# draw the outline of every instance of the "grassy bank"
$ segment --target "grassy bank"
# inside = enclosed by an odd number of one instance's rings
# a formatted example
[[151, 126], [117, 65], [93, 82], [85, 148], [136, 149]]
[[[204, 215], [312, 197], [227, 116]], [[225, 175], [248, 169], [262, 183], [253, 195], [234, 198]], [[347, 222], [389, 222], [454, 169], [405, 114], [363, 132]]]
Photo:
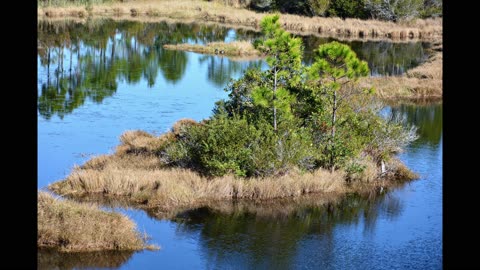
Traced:
[[171, 50], [176, 50], [196, 52], [198, 53], [214, 55], [224, 55], [228, 57], [233, 57], [234, 60], [241, 57], [242, 59], [246, 57], [259, 58], [261, 57], [261, 53], [253, 47], [251, 43], [247, 41], [234, 41], [229, 43], [221, 42], [212, 42], [205, 45], [195, 44], [164, 44], [163, 48]]
[[137, 231], [135, 223], [123, 215], [116, 213], [104, 211], [100, 209], [95, 205], [83, 204], [66, 200], [55, 199], [53, 196], [45, 192], [38, 192], [38, 207], [37, 211], [38, 223], [38, 230], [37, 243], [38, 247], [47, 248], [55, 248], [63, 252], [86, 251], [111, 250], [141, 250], [145, 248], [155, 248], [152, 246], [145, 246], [144, 237]]
[[[442, 99], [443, 93], [443, 53], [440, 51], [434, 53], [426, 62], [412, 69], [406, 71], [406, 73], [401, 76], [392, 76], [372, 77], [362, 78], [359, 83], [365, 87], [373, 86], [377, 92], [375, 92], [381, 99], [409, 99], [413, 100], [434, 99]], [[436, 49], [441, 50], [441, 47]]]
[[237, 178], [231, 175], [219, 177], [207, 178], [187, 169], [169, 169], [156, 155], [157, 148], [172, 136], [170, 132], [158, 137], [139, 131], [131, 131], [122, 135], [120, 144], [114, 154], [95, 157], [90, 160], [80, 167], [76, 167], [66, 179], [52, 184], [49, 189], [59, 194], [78, 198], [88, 196], [119, 197], [131, 204], [147, 208], [154, 208], [160, 211], [170, 211], [183, 207], [191, 207], [218, 201], [248, 200], [253, 201], [266, 201], [274, 199], [298, 197], [306, 194], [323, 193], [339, 195], [364, 189], [396, 182], [416, 178], [415, 174], [411, 172], [401, 163], [393, 158], [387, 165], [387, 175], [379, 181], [380, 170], [374, 163], [366, 163], [367, 168], [362, 175], [358, 175], [352, 183], [346, 182], [346, 173], [340, 169], [333, 172], [322, 169], [311, 172], [302, 173], [297, 171], [282, 176], [261, 178]]
[[[143, 1], [136, 1], [105, 3], [100, 3], [87, 6], [81, 6], [74, 4], [59, 6], [39, 7], [37, 11], [39, 17], [62, 17], [66, 16], [83, 17], [94, 15], [111, 17], [136, 18], [142, 17], [151, 18], [168, 18], [186, 20], [194, 20], [198, 22], [215, 22], [240, 27], [248, 27], [259, 28], [260, 19], [268, 13], [258, 13], [245, 9], [228, 6], [215, 2], [192, 0], [175, 1], [171, 0], [161, 1], [145, 0]], [[442, 39], [442, 19], [420, 19], [410, 22], [397, 23], [373, 20], [346, 19], [334, 18], [312, 17], [284, 14], [281, 19], [281, 23], [286, 30], [299, 34], [312, 34], [321, 36], [344, 37], [363, 39], [417, 40], [425, 40]]]

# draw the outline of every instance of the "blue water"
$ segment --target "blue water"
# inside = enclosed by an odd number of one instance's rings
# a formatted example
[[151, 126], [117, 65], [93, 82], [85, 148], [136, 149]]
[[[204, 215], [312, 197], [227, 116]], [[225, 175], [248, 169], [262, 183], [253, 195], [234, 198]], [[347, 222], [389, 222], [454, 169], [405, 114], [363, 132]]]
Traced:
[[[41, 268], [56, 268], [63, 269], [101, 267], [108, 266], [115, 269], [351, 269], [442, 269], [442, 104], [422, 106], [404, 105], [397, 108], [397, 112], [406, 115], [409, 122], [418, 125], [421, 138], [400, 155], [400, 159], [421, 177], [417, 180], [375, 198], [347, 198], [331, 212], [323, 208], [305, 207], [283, 218], [274, 218], [246, 212], [221, 213], [212, 209], [200, 210], [189, 219], [156, 220], [140, 210], [118, 209], [136, 222], [140, 231], [145, 232], [152, 237], [149, 241], [161, 246], [161, 250], [137, 252], [118, 258], [113, 255], [103, 255], [106, 261], [116, 258], [113, 264], [86, 263], [73, 256], [65, 263], [56, 262], [53, 255], [45, 255]], [[64, 99], [54, 94], [43, 95], [49, 103], [60, 99], [60, 109], [38, 112], [38, 189], [66, 177], [74, 165], [80, 165], [94, 155], [112, 153], [119, 142], [119, 136], [126, 130], [139, 129], [158, 134], [167, 131], [176, 120], [183, 118], [203, 119], [210, 116], [216, 100], [228, 97], [223, 90], [229, 77], [238, 78], [249, 65], [262, 65], [258, 62], [234, 62], [224, 58], [193, 53], [183, 53], [173, 57], [172, 63], [165, 64], [155, 77], [144, 71], [138, 80], [131, 79], [135, 72], [115, 76], [116, 87], [114, 92], [97, 99], [98, 92], [82, 89], [87, 97], [66, 114], [64, 109], [76, 89]], [[151, 69], [160, 70], [157, 62], [147, 57], [149, 45], [141, 44], [134, 50]], [[47, 67], [38, 56], [38, 94], [42, 96], [42, 87], [47, 81]], [[121, 39], [126, 39], [124, 33], [117, 33], [118, 44], [116, 56], [133, 52]], [[102, 65], [93, 65], [94, 71], [83, 71], [85, 76], [98, 73]], [[233, 30], [226, 30], [222, 39], [232, 39], [236, 36]], [[184, 67], [180, 77], [169, 76], [169, 72], [176, 74], [180, 64]], [[57, 66], [57, 62], [50, 67], [51, 80], [56, 81], [53, 71]], [[69, 51], [65, 49], [65, 67], [69, 66]], [[153, 58], [164, 55], [162, 49], [158, 48]], [[81, 54], [88, 56], [86, 45], [82, 45]], [[110, 55], [112, 49], [110, 41], [105, 54]], [[128, 67], [118, 66], [118, 75]], [[73, 57], [72, 66], [79, 66], [78, 61]], [[62, 89], [56, 88], [53, 92], [60, 93]], [[94, 89], [95, 83], [86, 85]], [[85, 57], [83, 63], [90, 61]]]

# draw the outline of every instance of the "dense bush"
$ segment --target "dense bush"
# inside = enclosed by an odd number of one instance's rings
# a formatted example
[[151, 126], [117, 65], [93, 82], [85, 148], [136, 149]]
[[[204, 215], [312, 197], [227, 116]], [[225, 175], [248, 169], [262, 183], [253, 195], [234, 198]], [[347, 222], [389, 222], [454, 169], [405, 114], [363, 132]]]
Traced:
[[265, 119], [257, 119], [253, 122], [247, 121], [246, 117], [235, 115], [231, 117], [223, 113], [219, 113], [201, 125], [191, 125], [185, 126], [185, 134], [172, 141], [160, 155], [166, 163], [172, 166], [193, 168], [203, 174], [213, 176], [219, 176], [231, 173], [240, 176], [263, 176], [284, 173], [294, 168], [298, 168], [306, 170], [314, 168], [315, 159], [309, 132], [304, 128], [292, 128], [293, 122], [281, 125], [276, 133], [272, 125]]
[[368, 14], [366, 9], [364, 0], [331, 0], [329, 8], [327, 12], [328, 16], [332, 17], [351, 18], [363, 18], [361, 19], [367, 18]]
[[370, 13], [372, 17], [384, 20], [396, 21], [401, 20], [406, 20], [416, 18], [420, 16], [420, 13], [424, 6], [423, 7], [424, 0], [365, 0], [365, 4], [366, 8]]

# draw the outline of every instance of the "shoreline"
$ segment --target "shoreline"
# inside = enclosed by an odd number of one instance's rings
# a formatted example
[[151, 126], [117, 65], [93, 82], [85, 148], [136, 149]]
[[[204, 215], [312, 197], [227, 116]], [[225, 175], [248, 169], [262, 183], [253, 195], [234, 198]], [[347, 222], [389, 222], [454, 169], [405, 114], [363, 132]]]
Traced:
[[186, 209], [216, 202], [229, 202], [248, 201], [258, 203], [264, 203], [291, 198], [299, 198], [311, 194], [328, 194], [334, 197], [380, 187], [387, 187], [418, 178], [416, 174], [410, 171], [401, 161], [394, 157], [386, 164], [387, 173], [380, 179], [380, 168], [371, 161], [365, 161], [366, 168], [363, 174], [347, 176], [343, 170], [337, 170], [333, 172], [321, 168], [311, 172], [292, 171], [285, 175], [260, 178], [238, 178], [231, 175], [227, 175], [220, 177], [204, 177], [189, 169], [174, 169], [166, 167], [154, 152], [167, 139], [170, 133], [166, 133], [157, 137], [142, 131], [131, 131], [123, 134], [121, 138], [122, 144], [118, 145], [115, 154], [94, 157], [81, 166], [77, 167], [64, 179], [49, 185], [48, 189], [60, 195], [73, 198], [103, 197], [108, 200], [119, 198], [127, 205], [137, 207], [141, 209], [156, 209], [160, 212], [170, 213], [182, 209]]
[[[258, 31], [261, 18], [272, 13], [259, 13], [249, 10], [227, 6], [214, 2], [189, 0], [183, 1], [176, 1], [170, 0], [158, 2], [147, 0], [142, 1], [102, 4], [96, 4], [90, 7], [72, 5], [61, 7], [37, 7], [38, 18], [70, 17], [85, 18], [91, 16], [99, 16], [107, 18], [140, 19], [159, 21], [165, 18], [178, 19], [183, 21], [192, 20], [199, 23], [210, 22], [231, 25], [242, 28], [247, 27]], [[347, 19], [343, 20], [339, 18], [310, 17], [288, 14], [282, 14], [281, 22], [286, 30], [294, 34], [313, 35], [328, 37], [341, 37], [362, 40], [417, 41], [426, 41], [441, 40], [443, 35], [442, 19], [418, 19], [414, 22], [404, 23], [397, 23], [373, 20]]]

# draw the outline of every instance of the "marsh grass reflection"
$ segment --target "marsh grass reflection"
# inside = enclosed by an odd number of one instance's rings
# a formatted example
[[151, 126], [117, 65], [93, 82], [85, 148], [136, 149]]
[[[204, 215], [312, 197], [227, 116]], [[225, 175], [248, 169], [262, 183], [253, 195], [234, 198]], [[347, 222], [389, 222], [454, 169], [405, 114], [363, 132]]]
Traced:
[[53, 249], [39, 249], [37, 253], [37, 269], [63, 269], [61, 270], [80, 269], [105, 268], [118, 268], [129, 260], [135, 252], [131, 251], [119, 251], [97, 252], [83, 252], [67, 253], [59, 252]]

